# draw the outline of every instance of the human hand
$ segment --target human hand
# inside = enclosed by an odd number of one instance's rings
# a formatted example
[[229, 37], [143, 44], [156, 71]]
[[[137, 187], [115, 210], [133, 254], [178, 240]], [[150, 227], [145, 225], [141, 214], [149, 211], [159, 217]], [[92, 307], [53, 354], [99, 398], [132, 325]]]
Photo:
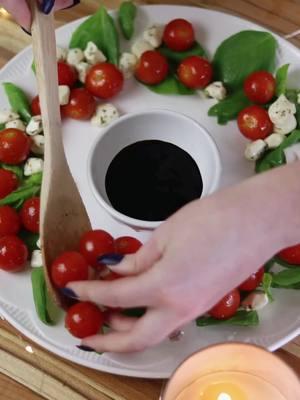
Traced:
[[[31, 15], [29, 7], [26, 0], [1, 0], [0, 5], [13, 15], [17, 22], [26, 30], [30, 30], [31, 24]], [[68, 8], [76, 5], [81, 1], [79, 0], [38, 0], [41, 5], [41, 10], [46, 14], [51, 13], [52, 9], [57, 10]]]
[[92, 336], [83, 340], [82, 344], [98, 351], [108, 351], [121, 352], [142, 350], [160, 342], [172, 332], [210, 309], [226, 294], [254, 273], [272, 256], [278, 251], [299, 241], [299, 220], [297, 230], [293, 230], [291, 220], [295, 224], [295, 216], [300, 208], [298, 200], [300, 192], [298, 182], [299, 167], [294, 174], [291, 167], [280, 168], [271, 172], [255, 177], [241, 184], [190, 204], [175, 214], [155, 231], [150, 239], [136, 254], [126, 256], [122, 262], [110, 269], [126, 277], [112, 282], [96, 281], [71, 283], [67, 286], [83, 301], [91, 301], [97, 304], [116, 308], [148, 307], [146, 314], [138, 320], [115, 313], [111, 314], [109, 323], [112, 329], [109, 334]]

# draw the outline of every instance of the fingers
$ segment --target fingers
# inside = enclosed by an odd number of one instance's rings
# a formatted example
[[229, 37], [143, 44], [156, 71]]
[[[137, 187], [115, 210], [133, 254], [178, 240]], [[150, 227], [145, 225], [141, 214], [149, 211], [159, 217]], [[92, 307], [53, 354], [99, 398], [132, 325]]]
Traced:
[[143, 307], [151, 305], [154, 303], [155, 295], [155, 281], [146, 274], [138, 277], [121, 278], [117, 280], [109, 282], [107, 281], [90, 281], [74, 282], [67, 285], [67, 288], [72, 290], [81, 301], [90, 301], [103, 306], [128, 308], [139, 307]]
[[109, 315], [107, 323], [112, 330], [120, 332], [127, 332], [131, 330], [136, 323], [138, 319], [137, 318], [127, 317], [121, 314], [117, 313], [113, 313]]
[[27, 30], [30, 30], [31, 22], [31, 14], [28, 6], [26, 1], [24, 0], [2, 0], [0, 4], [10, 13], [13, 15], [17, 23], [19, 24]]
[[150, 240], [139, 249], [137, 253], [126, 256], [123, 261], [116, 265], [112, 265], [108, 266], [111, 270], [122, 275], [132, 276], [133, 275], [137, 275], [148, 270], [156, 263], [161, 259], [162, 255], [162, 250], [157, 242], [154, 237], [150, 239]]
[[144, 316], [134, 323], [129, 331], [125, 331], [113, 332], [101, 335], [97, 335], [87, 338], [82, 341], [82, 344], [100, 352], [129, 352], [142, 351], [159, 343], [166, 338], [167, 338], [170, 333], [179, 327], [179, 324], [174, 315], [166, 310], [153, 309], [148, 311]]

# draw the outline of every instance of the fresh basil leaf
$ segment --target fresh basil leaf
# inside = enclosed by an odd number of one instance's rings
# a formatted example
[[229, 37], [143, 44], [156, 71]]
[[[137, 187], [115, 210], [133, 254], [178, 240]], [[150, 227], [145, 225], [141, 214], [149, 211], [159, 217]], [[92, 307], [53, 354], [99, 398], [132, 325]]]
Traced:
[[184, 85], [177, 79], [176, 75], [169, 75], [164, 81], [156, 85], [144, 85], [152, 91], [158, 94], [165, 95], [191, 95], [196, 94], [194, 90], [188, 88]]
[[286, 261], [282, 260], [279, 256], [275, 256], [274, 258], [274, 262], [275, 262], [280, 265], [286, 268], [300, 268], [300, 265], [287, 263]]
[[122, 310], [122, 314], [128, 317], [140, 318], [141, 317], [145, 314], [146, 310], [147, 309], [141, 308], [134, 308], [132, 309], [128, 309]]
[[274, 284], [284, 288], [284, 287], [288, 287], [292, 285], [299, 285], [300, 283], [300, 270], [299, 268], [296, 268], [292, 269], [286, 269], [278, 273], [273, 275], [273, 282]]
[[53, 302], [50, 297], [47, 289], [44, 275], [44, 271], [43, 266], [39, 268], [35, 268], [32, 270], [31, 277], [33, 294], [34, 302], [37, 314], [40, 320], [47, 325], [55, 325], [57, 319], [60, 311]]
[[5, 129], [5, 125], [6, 124], [2, 123], [0, 125], [0, 131]]
[[3, 85], [4, 89], [9, 101], [12, 110], [20, 115], [21, 119], [28, 123], [31, 118], [31, 113], [30, 104], [26, 95], [23, 91], [22, 89], [12, 83], [8, 82], [4, 82]]
[[30, 176], [30, 177], [23, 181], [22, 185], [17, 189], [2, 199], [0, 201], [0, 206], [5, 205], [11, 205], [12, 207], [19, 208], [23, 203], [27, 199], [36, 195], [40, 192], [42, 180], [42, 173], [37, 173]]
[[238, 91], [229, 96], [223, 100], [222, 100], [210, 108], [208, 112], [208, 116], [217, 116], [219, 124], [225, 124], [229, 121], [237, 118], [239, 112], [251, 104], [250, 100], [246, 97], [243, 90], [238, 90]]
[[169, 49], [167, 46], [163, 45], [157, 50], [166, 57], [169, 61], [177, 63], [177, 64], [181, 62], [188, 57], [193, 56], [201, 56], [206, 57], [206, 53], [200, 43], [196, 42], [193, 46], [193, 47], [188, 50], [180, 52]]
[[274, 37], [270, 33], [261, 31], [249, 30], [245, 30], [233, 35], [221, 43], [216, 52], [213, 61], [215, 80], [219, 80], [223, 82], [227, 88], [233, 91], [242, 88], [244, 81], [248, 75], [255, 71], [264, 70], [274, 72], [277, 43]]
[[257, 326], [259, 323], [259, 319], [258, 315], [256, 311], [252, 311], [240, 310], [232, 317], [226, 320], [219, 320], [209, 316], [207, 317], [199, 317], [196, 321], [197, 326], [202, 327], [216, 325], [240, 326]]
[[137, 12], [137, 8], [135, 4], [131, 1], [126, 1], [121, 3], [119, 10], [119, 21], [122, 33], [127, 40], [131, 39], [134, 33], [134, 24]]
[[298, 102], [298, 97], [300, 94], [300, 90], [291, 89], [287, 89], [285, 94], [289, 101], [293, 102], [295, 104], [296, 108], [296, 112], [295, 116], [297, 121], [298, 126], [296, 127], [300, 128], [300, 105]]
[[279, 166], [285, 164], [286, 162], [284, 153], [284, 149], [297, 143], [300, 142], [300, 130], [295, 130], [288, 136], [284, 140], [280, 146], [273, 150], [267, 151], [261, 159], [257, 160], [255, 169], [257, 173], [260, 173]]
[[21, 230], [21, 231], [18, 235], [25, 243], [30, 253], [35, 250], [38, 249], [37, 242], [39, 238], [39, 234], [30, 232], [25, 230]]
[[276, 73], [276, 96], [278, 97], [283, 94], [285, 94], [286, 90], [288, 75], [289, 64], [285, 64], [278, 69]]
[[268, 273], [265, 273], [263, 277], [262, 286], [263, 290], [267, 296], [270, 302], [273, 302], [274, 300], [274, 299], [271, 292], [272, 282], [272, 275]]
[[119, 64], [120, 51], [119, 38], [117, 30], [113, 19], [108, 13], [106, 9], [102, 6], [99, 10], [99, 19], [101, 35], [102, 40], [101, 47], [102, 50], [105, 54], [110, 62], [118, 66]]
[[9, 171], [13, 172], [17, 177], [19, 181], [19, 184], [22, 183], [24, 177], [23, 174], [23, 167], [22, 167], [18, 165], [11, 165], [0, 163], [0, 167]]

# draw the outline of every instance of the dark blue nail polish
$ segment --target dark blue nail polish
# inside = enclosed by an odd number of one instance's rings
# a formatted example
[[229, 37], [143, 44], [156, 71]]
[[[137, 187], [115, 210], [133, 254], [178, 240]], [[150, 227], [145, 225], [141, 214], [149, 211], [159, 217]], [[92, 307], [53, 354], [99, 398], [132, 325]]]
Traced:
[[27, 34], [31, 36], [31, 32], [26, 30], [26, 29], [21, 26], [21, 29]]
[[60, 290], [63, 295], [70, 298], [74, 299], [78, 299], [78, 296], [76, 294], [72, 289], [68, 288], [63, 288]]
[[80, 2], [80, 0], [74, 0], [73, 4], [63, 9], [65, 10], [73, 7], [79, 4]]
[[52, 10], [54, 6], [55, 0], [43, 0], [41, 6], [41, 11], [45, 14], [49, 14]]
[[96, 351], [92, 348], [84, 345], [77, 345], [76, 347], [81, 350], [87, 352], [94, 352]]
[[123, 260], [124, 256], [119, 254], [107, 254], [100, 257], [99, 256], [97, 260], [100, 264], [104, 264], [109, 266], [113, 266], [118, 264]]

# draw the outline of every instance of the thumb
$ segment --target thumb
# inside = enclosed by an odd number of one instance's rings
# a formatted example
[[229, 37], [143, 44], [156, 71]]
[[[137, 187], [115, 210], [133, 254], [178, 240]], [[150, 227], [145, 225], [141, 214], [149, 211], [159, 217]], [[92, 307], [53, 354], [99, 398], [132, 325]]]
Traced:
[[148, 270], [157, 262], [161, 259], [163, 251], [162, 250], [157, 242], [153, 237], [148, 242], [143, 245], [135, 254], [131, 254], [127, 255], [123, 258], [118, 255], [110, 255], [104, 256], [99, 259], [100, 262], [105, 264], [112, 271], [118, 273], [121, 275], [128, 276], [137, 275]]

